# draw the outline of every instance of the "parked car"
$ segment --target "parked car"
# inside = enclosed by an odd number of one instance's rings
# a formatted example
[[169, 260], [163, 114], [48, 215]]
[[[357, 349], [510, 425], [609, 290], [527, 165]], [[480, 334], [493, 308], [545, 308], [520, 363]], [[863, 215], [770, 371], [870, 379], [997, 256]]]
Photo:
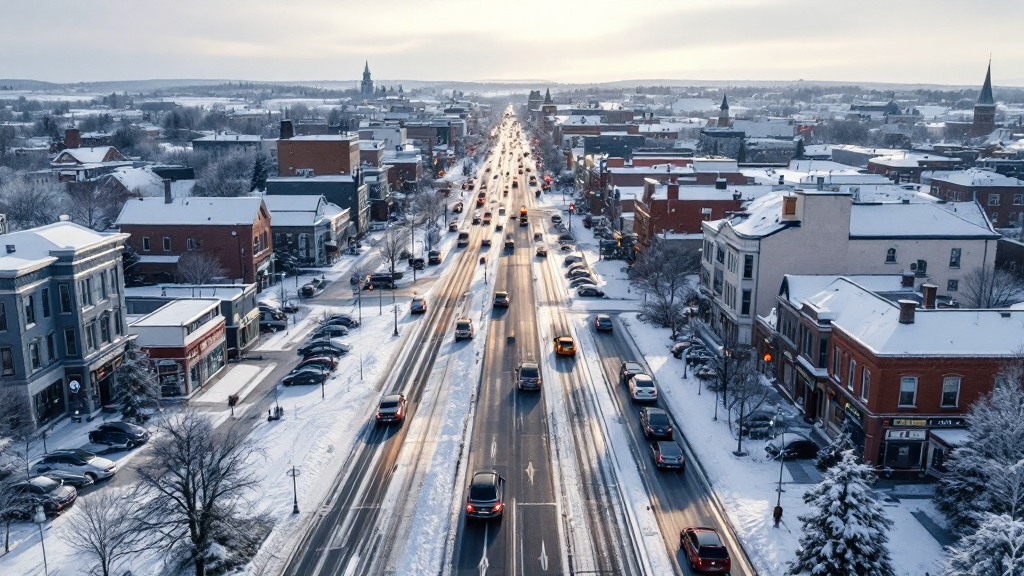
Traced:
[[[601, 290], [591, 285], [585, 285], [577, 287], [577, 295], [580, 297], [604, 297], [605, 293]], [[609, 318], [608, 326], [608, 330], [611, 331], [611, 323]]]
[[82, 474], [90, 477], [95, 481], [113, 476], [117, 470], [116, 464], [112, 461], [85, 450], [75, 449], [53, 451], [32, 462], [30, 466], [30, 475], [44, 474], [52, 470], [63, 470]]
[[687, 354], [687, 363], [692, 366], [708, 363], [710, 361], [715, 357], [714, 354], [706, 350], [697, 349], [692, 351]]
[[414, 270], [424, 270], [426, 263], [424, 259], [420, 257], [416, 257], [408, 259], [409, 266]]
[[517, 387], [521, 390], [540, 390], [542, 383], [542, 378], [540, 369], [538, 364], [533, 362], [523, 362], [517, 367], [516, 372]]
[[144, 427], [121, 421], [102, 423], [97, 429], [89, 432], [89, 441], [92, 443], [131, 449], [148, 441], [151, 435]]
[[683, 529], [680, 533], [680, 547], [684, 552], [690, 566], [694, 571], [707, 572], [728, 573], [731, 568], [729, 554], [716, 530], [708, 527], [692, 527]]
[[744, 435], [752, 434], [758, 437], [766, 437], [766, 429], [770, 428], [774, 419], [777, 417], [778, 413], [774, 411], [764, 410], [756, 410], [748, 414], [744, 415], [743, 422], [740, 426], [740, 433]]
[[663, 470], [667, 468], [685, 470], [685, 465], [683, 453], [677, 442], [671, 441], [660, 441], [653, 443], [652, 448], [653, 456], [656, 467]]
[[471, 319], [467, 317], [456, 320], [455, 326], [455, 340], [459, 341], [463, 339], [472, 339], [475, 335], [474, 327]]
[[308, 367], [298, 371], [294, 371], [283, 378], [281, 383], [285, 386], [302, 385], [320, 385], [326, 381], [328, 371], [325, 369], [317, 369], [312, 367]]
[[14, 515], [25, 519], [31, 519], [37, 506], [42, 506], [45, 516], [52, 517], [59, 515], [68, 508], [73, 505], [77, 498], [77, 490], [73, 486], [59, 482], [44, 476], [37, 476], [25, 481], [15, 483], [10, 487], [11, 493], [18, 505], [14, 511]]
[[559, 250], [563, 252], [571, 253], [572, 252], [576, 252], [576, 247], [572, 244], [562, 244], [559, 246]]
[[341, 324], [333, 324], [329, 325], [323, 325], [312, 332], [309, 337], [309, 341], [327, 339], [346, 336], [349, 334], [349, 329]]
[[493, 303], [494, 307], [502, 307], [507, 308], [510, 304], [510, 296], [508, 292], [504, 291], [496, 291], [494, 297]]
[[573, 280], [568, 284], [569, 288], [579, 288], [585, 286], [596, 287], [596, 281], [590, 278], [578, 278]]
[[577, 270], [588, 270], [588, 266], [582, 262], [575, 262], [568, 266], [567, 272], [571, 272]]
[[327, 284], [326, 280], [314, 278], [299, 288], [299, 295], [304, 298], [310, 298], [323, 291]]
[[[610, 316], [604, 314], [600, 314], [594, 317], [594, 326], [597, 331], [606, 331], [610, 332], [613, 331], [613, 323]], [[578, 294], [582, 295], [583, 287], [578, 289]]]
[[564, 260], [564, 265], [568, 267], [569, 266], [575, 263], [580, 263], [583, 259], [581, 255], [575, 254], [571, 254], [566, 256]]
[[495, 470], [486, 471], [480, 470], [473, 473], [468, 491], [465, 511], [467, 519], [476, 518], [488, 519], [502, 517], [504, 507], [504, 480]]
[[566, 233], [559, 234], [558, 239], [561, 243], [563, 241], [570, 242], [575, 242], [575, 239], [573, 235], [567, 232]]
[[636, 374], [628, 381], [628, 388], [632, 401], [637, 402], [656, 402], [658, 398], [658, 390], [652, 378], [646, 374]]
[[536, 249], [536, 256], [546, 258], [548, 254], [547, 249], [545, 246], [538, 246]]
[[773, 458], [794, 459], [806, 459], [815, 458], [819, 450], [816, 444], [805, 436], [798, 433], [786, 433], [778, 437], [771, 441], [765, 446], [765, 450], [769, 457]]
[[60, 470], [52, 470], [35, 477], [44, 477], [60, 483], [64, 485], [72, 486], [78, 489], [94, 484], [93, 479], [86, 475], [77, 473]]
[[570, 272], [566, 275], [567, 279], [572, 280], [583, 278], [591, 280], [596, 281], [589, 271], [585, 270], [579, 270]]
[[642, 365], [638, 362], [632, 361], [625, 361], [620, 366], [620, 382], [623, 384], [627, 384], [632, 377], [637, 374], [646, 374], [646, 372]]
[[326, 318], [322, 323], [323, 326], [342, 326], [351, 329], [359, 327], [359, 320], [347, 314], [335, 314]]
[[451, 209], [453, 213], [461, 213], [463, 210], [463, 202], [458, 202], [453, 205]]
[[432, 265], [436, 265], [440, 264], [442, 260], [441, 256], [441, 252], [438, 250], [430, 250], [428, 253], [428, 264]]
[[351, 346], [336, 339], [332, 339], [327, 341], [317, 341], [311, 342], [299, 348], [296, 352], [305, 359], [315, 356], [323, 356], [325, 355], [337, 358], [346, 354], [351, 351]]
[[401, 394], [385, 395], [381, 400], [376, 415], [376, 423], [379, 425], [395, 422], [399, 423], [403, 422], [406, 414], [407, 404], [406, 398]]
[[323, 369], [330, 371], [334, 371], [338, 364], [338, 359], [328, 356], [313, 356], [300, 361], [292, 371], [292, 372], [296, 372], [306, 368]]
[[576, 353], [576, 349], [574, 339], [570, 336], [560, 336], [553, 339], [554, 343], [554, 350], [556, 355], [574, 357]]
[[673, 430], [670, 419], [667, 412], [662, 409], [654, 407], [645, 407], [640, 410], [639, 417], [641, 428], [644, 434], [647, 439], [667, 439], [671, 440], [673, 437]]
[[427, 302], [425, 298], [421, 296], [416, 296], [412, 298], [410, 306], [410, 314], [422, 314], [426, 313], [427, 309]]
[[562, 217], [558, 214], [553, 214], [551, 218], [552, 223], [557, 225], [561, 223], [562, 221]]

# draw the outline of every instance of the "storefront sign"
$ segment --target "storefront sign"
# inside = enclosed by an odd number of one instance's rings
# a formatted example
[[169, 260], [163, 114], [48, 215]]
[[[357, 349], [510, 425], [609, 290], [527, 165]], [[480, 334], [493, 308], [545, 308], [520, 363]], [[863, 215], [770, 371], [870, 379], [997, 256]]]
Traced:
[[891, 426], [898, 427], [925, 427], [928, 425], [927, 420], [923, 418], [919, 419], [893, 418], [891, 421]]
[[927, 432], [924, 430], [886, 430], [886, 440], [900, 440], [921, 441], [925, 440]]
[[907, 418], [893, 418], [889, 424], [894, 427], [909, 427], [950, 428], [960, 428], [966, 426], [966, 419], [958, 417], [949, 417], [947, 418], [917, 418], [913, 419]]
[[856, 422], [863, 424], [863, 416], [859, 409], [858, 409], [849, 402], [845, 402], [844, 409]]

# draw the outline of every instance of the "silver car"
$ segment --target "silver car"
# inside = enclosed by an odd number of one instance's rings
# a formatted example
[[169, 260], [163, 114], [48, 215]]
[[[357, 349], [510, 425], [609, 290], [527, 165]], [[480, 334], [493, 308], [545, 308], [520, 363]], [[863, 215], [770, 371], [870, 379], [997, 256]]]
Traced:
[[88, 477], [95, 481], [108, 478], [114, 475], [117, 469], [116, 463], [108, 459], [98, 456], [91, 452], [84, 450], [73, 449], [55, 451], [45, 455], [31, 463], [30, 475], [44, 475], [51, 470], [59, 470], [77, 473]]
[[628, 385], [629, 392], [631, 397], [634, 402], [656, 402], [658, 398], [658, 390], [652, 378], [646, 374], [636, 374], [629, 380]]

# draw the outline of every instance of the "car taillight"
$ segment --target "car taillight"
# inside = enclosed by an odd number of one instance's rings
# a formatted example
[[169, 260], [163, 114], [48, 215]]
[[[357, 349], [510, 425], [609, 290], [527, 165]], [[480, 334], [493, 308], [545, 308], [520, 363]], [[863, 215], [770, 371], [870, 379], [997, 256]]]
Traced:
[[382, 414], [381, 412], [377, 412], [376, 416], [379, 420], [382, 416]]
[[503, 504], [500, 502], [493, 507], [493, 509], [496, 513], [497, 512], [501, 511], [503, 508]]
[[663, 457], [662, 455], [658, 455], [657, 460], [659, 463], [663, 463], [664, 461]]
[[474, 512], [475, 509], [473, 505], [469, 504], [467, 504], [466, 508], [466, 512], [470, 513]]

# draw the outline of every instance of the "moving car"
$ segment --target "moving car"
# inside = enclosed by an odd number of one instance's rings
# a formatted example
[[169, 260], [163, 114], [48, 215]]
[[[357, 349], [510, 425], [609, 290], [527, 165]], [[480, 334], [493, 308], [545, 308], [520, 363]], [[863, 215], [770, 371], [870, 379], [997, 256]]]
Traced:
[[464, 339], [472, 339], [475, 335], [474, 327], [471, 318], [465, 317], [456, 321], [455, 326], [455, 340], [458, 341]]
[[656, 402], [658, 398], [658, 390], [651, 376], [644, 374], [635, 374], [629, 381], [627, 385], [631, 398], [635, 402]]
[[646, 374], [646, 372], [642, 365], [638, 362], [632, 361], [625, 361], [620, 366], [620, 382], [626, 384], [635, 374]]
[[478, 210], [473, 213], [472, 220], [472, 224], [476, 225], [480, 224], [481, 220], [480, 214]]
[[503, 307], [507, 308], [510, 304], [510, 294], [506, 291], [496, 291], [494, 297], [493, 305], [496, 307]]
[[448, 228], [449, 232], [457, 232], [459, 227], [457, 221], [452, 221], [451, 223], [450, 221]]
[[786, 433], [774, 439], [765, 446], [765, 450], [769, 457], [773, 458], [794, 459], [804, 459], [815, 458], [819, 450], [816, 444], [805, 436], [798, 433]]
[[46, 516], [53, 517], [58, 515], [75, 503], [77, 496], [77, 490], [73, 486], [59, 482], [44, 476], [37, 476], [25, 481], [19, 482], [10, 486], [11, 495], [18, 504], [12, 512], [17, 516], [27, 519], [31, 519], [37, 506], [42, 506]]
[[647, 439], [667, 439], [671, 440], [673, 437], [673, 429], [668, 414], [665, 410], [654, 407], [645, 407], [640, 410], [639, 417], [641, 428], [644, 434]]
[[683, 470], [685, 469], [684, 457], [681, 449], [677, 443], [673, 441], [660, 441], [653, 443], [652, 448], [653, 456], [656, 467], [660, 469], [664, 469], [669, 468]]
[[481, 248], [485, 247], [489, 248], [491, 245], [491, 238], [489, 237], [484, 237], [481, 241]]
[[322, 279], [314, 278], [299, 288], [299, 295], [304, 298], [310, 298], [318, 294], [323, 291], [327, 284], [327, 281]]
[[548, 254], [547, 249], [545, 246], [538, 246], [536, 249], [536, 256], [546, 258]]
[[29, 473], [33, 475], [44, 474], [52, 470], [61, 470], [73, 472], [88, 476], [95, 481], [113, 476], [117, 470], [116, 464], [109, 459], [100, 457], [89, 451], [76, 449], [54, 451], [41, 457], [31, 463]]
[[[594, 317], [594, 325], [596, 330], [601, 331], [613, 331], [613, 323], [610, 316], [604, 314], [600, 314]], [[580, 287], [577, 292], [582, 296], [582, 291], [586, 288]]]
[[521, 390], [538, 390], [541, 388], [542, 380], [540, 369], [538, 364], [533, 362], [523, 362], [516, 368], [517, 382], [517, 387]]
[[[601, 290], [591, 285], [584, 285], [577, 288], [577, 295], [580, 297], [604, 297], [605, 293]], [[611, 329], [610, 318], [609, 320], [608, 327], [609, 332]]]
[[428, 253], [428, 264], [432, 265], [436, 265], [440, 264], [442, 260], [441, 256], [441, 252], [438, 250], [430, 250]]
[[281, 383], [285, 386], [302, 385], [320, 385], [326, 381], [328, 370], [325, 368], [316, 368], [309, 366], [305, 368], [291, 373], [283, 378]]
[[554, 350], [556, 355], [575, 357], [576, 349], [574, 339], [570, 336], [561, 336], [553, 339], [554, 343]]
[[507, 234], [505, 240], [504, 244], [504, 248], [509, 251], [514, 250], [515, 246], [514, 239], [512, 234]]
[[488, 519], [493, 518], [499, 518], [503, 515], [504, 505], [503, 501], [504, 495], [504, 486], [505, 480], [495, 471], [477, 471], [473, 474], [468, 491], [465, 511], [467, 519], [476, 518]]
[[411, 314], [424, 314], [427, 310], [427, 303], [424, 297], [420, 296], [412, 297], [410, 309]]
[[424, 270], [425, 266], [425, 260], [419, 256], [414, 258], [410, 258], [408, 262], [410, 267], [414, 270]]
[[453, 205], [451, 209], [453, 213], [461, 213], [463, 210], [463, 202], [458, 202]]
[[400, 394], [393, 394], [382, 397], [376, 415], [376, 422], [378, 425], [396, 422], [401, 423], [405, 418], [407, 406], [407, 401], [404, 395]]
[[683, 529], [680, 533], [680, 548], [684, 551], [691, 568], [696, 571], [707, 572], [728, 573], [731, 568], [729, 554], [715, 528], [703, 527], [691, 527]]
[[89, 441], [92, 443], [131, 449], [148, 441], [150, 434], [146, 429], [134, 424], [120, 421], [102, 423], [97, 429], [89, 432]]
[[470, 236], [468, 232], [463, 231], [459, 233], [457, 244], [458, 247], [463, 247], [468, 246], [469, 242]]

